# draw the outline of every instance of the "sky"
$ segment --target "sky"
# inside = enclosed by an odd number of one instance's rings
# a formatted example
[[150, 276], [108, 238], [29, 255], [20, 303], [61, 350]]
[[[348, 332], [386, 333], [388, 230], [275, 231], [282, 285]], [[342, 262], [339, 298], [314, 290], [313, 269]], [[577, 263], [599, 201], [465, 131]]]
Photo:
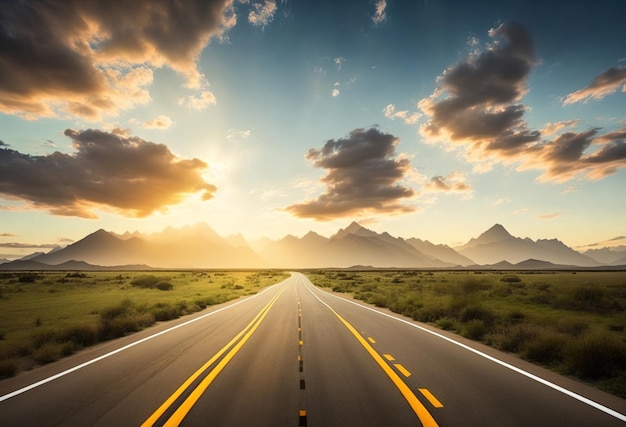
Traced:
[[311, 230], [328, 237], [354, 220], [375, 231], [459, 246], [499, 222], [516, 237], [557, 238], [573, 248], [626, 235], [626, 25], [626, 2], [619, 0], [572, 1], [230, 0], [138, 0], [131, 2], [104, 0], [0, 1], [0, 258], [14, 258], [76, 241], [100, 228], [118, 233], [137, 231], [147, 233], [204, 222], [223, 236], [241, 233], [248, 240], [304, 235]]

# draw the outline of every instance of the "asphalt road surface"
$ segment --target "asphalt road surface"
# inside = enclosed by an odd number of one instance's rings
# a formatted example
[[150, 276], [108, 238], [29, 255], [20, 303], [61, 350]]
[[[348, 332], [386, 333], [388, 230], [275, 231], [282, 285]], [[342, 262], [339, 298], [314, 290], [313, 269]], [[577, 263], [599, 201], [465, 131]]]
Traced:
[[236, 300], [172, 322], [163, 323], [133, 335], [94, 347], [62, 360], [0, 382], [0, 426], [326, 426], [626, 426], [626, 401], [531, 365], [513, 357], [419, 323], [314, 287], [304, 275], [295, 272], [292, 277], [254, 296]]

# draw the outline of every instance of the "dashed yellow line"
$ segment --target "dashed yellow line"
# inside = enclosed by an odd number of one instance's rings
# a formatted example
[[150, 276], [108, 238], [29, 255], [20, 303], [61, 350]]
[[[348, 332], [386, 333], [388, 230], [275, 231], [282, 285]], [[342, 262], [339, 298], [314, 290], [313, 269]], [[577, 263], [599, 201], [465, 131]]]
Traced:
[[411, 372], [410, 372], [402, 365], [398, 363], [397, 363], [393, 365], [395, 366], [394, 367], [406, 377], [408, 377], [407, 378], [411, 376]]
[[377, 342], [373, 339], [375, 338], [369, 337], [368, 336], [368, 341], [373, 344], [374, 344]]
[[383, 354], [384, 357], [389, 361], [395, 361], [396, 359], [390, 354]]
[[444, 406], [428, 389], [424, 388], [419, 388], [421, 389], [418, 389], [431, 404], [433, 407], [437, 408], [441, 408]]

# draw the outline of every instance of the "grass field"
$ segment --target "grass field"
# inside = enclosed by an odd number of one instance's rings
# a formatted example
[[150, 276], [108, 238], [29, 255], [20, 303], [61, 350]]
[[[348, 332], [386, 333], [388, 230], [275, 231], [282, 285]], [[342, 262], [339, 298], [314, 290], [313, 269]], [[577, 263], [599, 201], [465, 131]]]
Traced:
[[398, 271], [364, 272], [317, 270], [306, 273], [315, 285], [329, 287], [336, 291], [350, 293], [356, 298], [413, 318], [482, 342], [504, 351], [515, 353], [527, 360], [543, 365], [565, 375], [570, 375], [591, 383], [601, 389], [626, 398], [626, 272], [455, 272]]
[[158, 321], [167, 320], [198, 311], [210, 305], [221, 303], [245, 295], [253, 294], [265, 286], [277, 283], [287, 277], [288, 273], [272, 271], [234, 272], [202, 271], [183, 271], [179, 272], [91, 272], [79, 273], [57, 272], [33, 273], [0, 273], [0, 378], [9, 377], [23, 369], [28, 369], [37, 364], [49, 363], [89, 345], [135, 332]]

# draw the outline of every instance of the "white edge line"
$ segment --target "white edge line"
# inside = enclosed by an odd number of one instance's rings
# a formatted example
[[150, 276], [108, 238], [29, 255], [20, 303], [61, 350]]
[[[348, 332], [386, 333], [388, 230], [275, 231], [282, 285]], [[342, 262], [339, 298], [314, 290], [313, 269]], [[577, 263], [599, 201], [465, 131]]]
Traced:
[[271, 285], [260, 292], [247, 298], [198, 317], [185, 322], [131, 343], [120, 348], [90, 360], [66, 370], [7, 394], [0, 396], [0, 402], [7, 400], [62, 377], [69, 374], [95, 363], [157, 337], [185, 326], [228, 309], [245, 302], [262, 294], [275, 285]]
[[[395, 320], [406, 324], [435, 336], [451, 343], [482, 357], [544, 385], [597, 409], [626, 423], [626, 415], [623, 414], [560, 386], [496, 358], [434, 331], [428, 329], [416, 324], [400, 318], [377, 310], [331, 293], [323, 293], [325, 294], [357, 306], [361, 308]], [[308, 290], [319, 300], [318, 296], [314, 294], [307, 284], [305, 284]], [[307, 277], [309, 284], [313, 285]]]

